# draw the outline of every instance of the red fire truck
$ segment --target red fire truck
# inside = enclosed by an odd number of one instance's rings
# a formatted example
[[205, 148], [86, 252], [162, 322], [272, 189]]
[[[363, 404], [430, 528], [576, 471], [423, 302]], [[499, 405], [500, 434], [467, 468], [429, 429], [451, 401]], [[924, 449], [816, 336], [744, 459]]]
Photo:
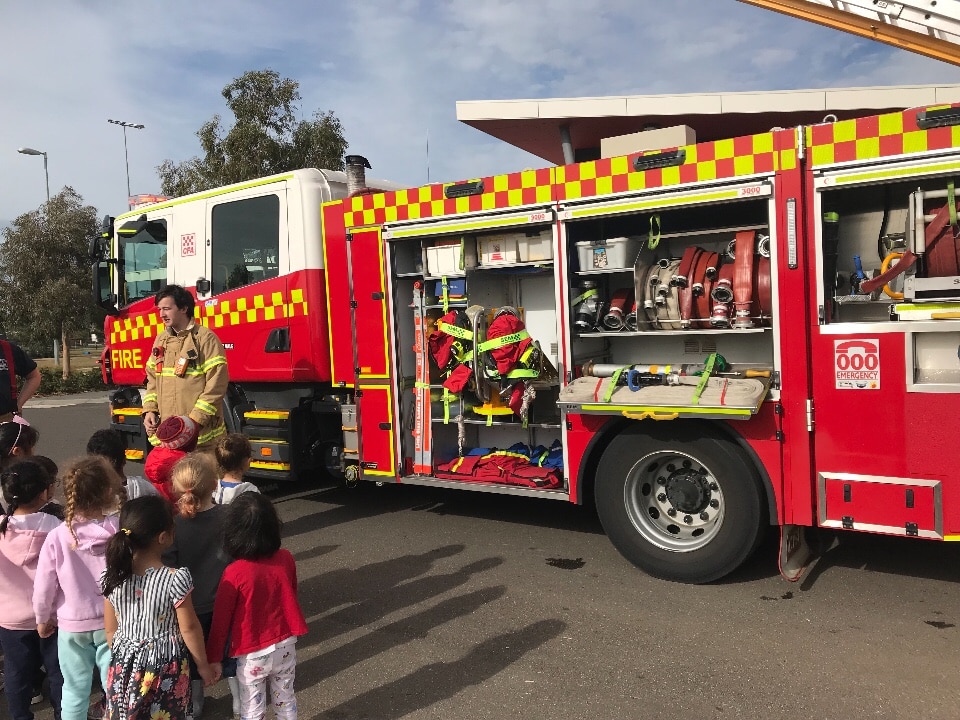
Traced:
[[954, 181], [960, 174], [960, 106], [942, 106], [782, 130], [652, 152], [410, 189], [360, 182], [363, 158], [348, 158], [357, 186], [348, 189], [345, 174], [304, 169], [158, 204], [106, 220], [94, 290], [108, 312], [103, 375], [113, 385], [113, 423], [128, 432], [132, 454], [146, 450], [138, 417], [145, 358], [160, 326], [151, 296], [168, 281], [185, 285], [198, 296], [196, 319], [216, 331], [226, 346], [232, 383], [225, 407], [230, 429], [250, 436], [256, 455], [253, 472], [265, 478], [328, 472], [347, 479], [442, 487], [595, 504], [605, 530], [622, 555], [650, 574], [685, 582], [711, 582], [743, 564], [771, 525], [781, 528], [783, 574], [796, 579], [807, 556], [804, 528], [835, 528], [941, 540], [960, 539], [960, 456], [953, 433], [960, 404], [960, 252]]

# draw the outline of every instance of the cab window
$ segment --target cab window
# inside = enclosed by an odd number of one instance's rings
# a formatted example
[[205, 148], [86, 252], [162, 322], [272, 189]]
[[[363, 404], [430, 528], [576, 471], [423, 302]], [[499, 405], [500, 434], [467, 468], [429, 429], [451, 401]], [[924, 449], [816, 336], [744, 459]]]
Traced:
[[212, 290], [214, 294], [279, 275], [280, 214], [280, 200], [276, 194], [219, 204], [213, 208], [211, 219], [211, 270]]

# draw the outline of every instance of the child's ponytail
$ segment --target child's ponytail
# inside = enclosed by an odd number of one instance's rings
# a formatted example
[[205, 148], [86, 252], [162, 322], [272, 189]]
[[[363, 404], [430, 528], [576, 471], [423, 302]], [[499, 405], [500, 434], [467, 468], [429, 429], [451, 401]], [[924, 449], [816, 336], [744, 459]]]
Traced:
[[31, 460], [23, 460], [15, 463], [0, 472], [0, 486], [6, 506], [6, 510], [0, 520], [0, 535], [4, 534], [8, 525], [9, 518], [18, 508], [32, 503], [45, 491], [50, 487], [54, 480], [40, 464]]
[[200, 508], [207, 500], [211, 500], [217, 485], [216, 464], [209, 455], [202, 453], [192, 453], [182, 458], [175, 464], [171, 473], [171, 484], [175, 493], [179, 496], [177, 503], [180, 514], [187, 518], [195, 517]]
[[110, 540], [107, 546], [106, 557], [107, 566], [102, 587], [103, 596], [106, 597], [133, 575], [133, 560], [135, 552], [148, 548], [160, 533], [172, 531], [173, 525], [172, 509], [165, 499], [156, 495], [146, 495], [129, 501], [122, 507], [119, 519], [120, 529]]

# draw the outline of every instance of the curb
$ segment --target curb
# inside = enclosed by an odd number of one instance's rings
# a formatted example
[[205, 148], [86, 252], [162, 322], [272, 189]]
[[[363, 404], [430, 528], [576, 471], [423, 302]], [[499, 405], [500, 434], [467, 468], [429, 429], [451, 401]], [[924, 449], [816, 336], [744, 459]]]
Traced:
[[84, 393], [61, 395], [52, 395], [31, 398], [24, 407], [24, 412], [27, 413], [33, 409], [53, 408], [85, 404], [93, 404], [108, 403], [109, 391], [93, 391]]

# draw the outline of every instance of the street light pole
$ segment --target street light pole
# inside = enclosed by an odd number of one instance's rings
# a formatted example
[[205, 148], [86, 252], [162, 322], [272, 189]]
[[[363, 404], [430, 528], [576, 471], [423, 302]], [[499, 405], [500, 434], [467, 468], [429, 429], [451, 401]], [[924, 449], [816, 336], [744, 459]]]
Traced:
[[127, 128], [141, 130], [145, 128], [144, 124], [132, 123], [117, 120], [107, 119], [108, 123], [118, 125], [123, 128], [126, 172], [128, 199], [131, 195], [129, 168], [128, 153], [127, 142], [127, 136], [126, 132]]
[[46, 194], [48, 206], [50, 201], [50, 193], [47, 154], [46, 152], [27, 147], [22, 147], [18, 149], [18, 153], [28, 155], [37, 156], [42, 155], [43, 159], [46, 184]]

